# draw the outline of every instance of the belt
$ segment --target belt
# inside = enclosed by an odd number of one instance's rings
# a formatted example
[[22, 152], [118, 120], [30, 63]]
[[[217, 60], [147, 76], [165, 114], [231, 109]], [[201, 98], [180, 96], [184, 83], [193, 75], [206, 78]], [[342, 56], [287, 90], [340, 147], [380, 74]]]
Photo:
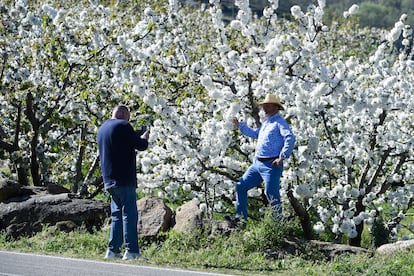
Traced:
[[258, 156], [257, 160], [261, 162], [270, 161], [272, 161], [276, 159], [278, 157], [273, 157], [259, 158]]

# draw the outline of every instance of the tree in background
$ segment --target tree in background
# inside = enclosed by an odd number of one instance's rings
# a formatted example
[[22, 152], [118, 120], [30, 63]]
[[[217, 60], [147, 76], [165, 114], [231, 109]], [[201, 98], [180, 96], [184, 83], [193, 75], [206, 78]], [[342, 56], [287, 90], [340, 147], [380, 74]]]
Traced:
[[359, 20], [362, 27], [370, 27], [391, 29], [400, 16], [404, 13], [408, 15], [408, 24], [412, 25], [414, 22], [414, 9], [413, 4], [406, 0], [388, 0], [372, 1], [368, 0], [358, 1], [347, 0], [339, 1], [327, 0], [327, 6], [325, 20], [330, 23], [330, 18], [336, 19], [341, 17], [346, 10], [354, 4], [358, 4], [360, 8], [359, 12], [356, 16]]
[[[360, 11], [356, 16], [359, 20], [362, 27], [384, 28], [388, 29], [392, 28], [394, 24], [403, 13], [408, 14], [408, 24], [414, 25], [414, 2], [409, 0], [382, 0], [378, 1], [366, 0], [327, 0], [324, 12], [324, 22], [328, 25], [341, 19], [345, 11], [354, 4], [360, 5]], [[290, 8], [295, 5], [300, 6], [304, 12], [311, 3], [317, 5], [318, 1], [314, 0], [285, 0], [279, 2], [279, 7], [277, 11], [278, 18], [292, 19]], [[223, 12], [223, 19], [228, 22], [235, 18], [239, 9], [234, 0], [221, 0], [220, 5]], [[249, 0], [249, 6], [255, 16], [263, 17], [263, 9], [268, 6], [268, 0]], [[192, 4], [197, 3], [202, 3], [207, 4], [209, 0], [189, 1], [183, 0], [179, 2]]]

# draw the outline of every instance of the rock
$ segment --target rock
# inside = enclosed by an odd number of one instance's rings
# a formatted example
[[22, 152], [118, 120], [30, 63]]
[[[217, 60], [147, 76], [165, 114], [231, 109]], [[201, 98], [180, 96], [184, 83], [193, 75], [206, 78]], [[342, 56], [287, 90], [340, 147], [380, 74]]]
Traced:
[[236, 229], [232, 223], [226, 220], [216, 220], [206, 219], [204, 220], [203, 221], [203, 226], [210, 226], [210, 230], [211, 236], [219, 235], [222, 236], [229, 236], [232, 232], [236, 230]]
[[394, 243], [385, 244], [381, 246], [376, 249], [376, 253], [379, 254], [385, 255], [386, 254], [392, 254], [396, 252], [401, 251], [408, 250], [414, 248], [414, 239], [412, 240], [398, 241]]
[[138, 215], [138, 229], [140, 237], [144, 239], [150, 239], [156, 237], [160, 232], [164, 232], [170, 230], [173, 219], [173, 212], [161, 199], [153, 197], [146, 197], [137, 201]]
[[188, 202], [177, 208], [175, 220], [177, 221], [174, 224], [174, 216], [173, 212], [161, 199], [153, 197], [146, 197], [137, 201], [138, 212], [139, 214], [138, 228], [140, 237], [144, 239], [152, 239], [157, 237], [159, 233], [169, 231], [172, 226], [174, 230], [180, 232], [187, 232], [195, 229], [206, 230], [212, 234], [210, 235], [228, 235], [235, 230], [228, 221], [220, 220], [202, 219], [203, 215], [199, 208], [199, 202], [195, 200]]
[[55, 194], [68, 193], [72, 192], [70, 190], [60, 185], [58, 185], [53, 183], [49, 183], [46, 185], [46, 189], [49, 194]]
[[55, 226], [57, 230], [68, 233], [75, 230], [78, 226], [75, 222], [68, 220], [70, 221], [61, 221], [57, 222]]
[[310, 242], [312, 246], [316, 248], [319, 252], [323, 253], [327, 261], [328, 260], [329, 261], [334, 259], [338, 256], [346, 254], [354, 254], [369, 253], [370, 251], [366, 249], [360, 247], [352, 246], [344, 244], [339, 244], [333, 243], [314, 240], [311, 240]]
[[355, 254], [359, 254], [370, 253], [370, 251], [366, 249], [358, 247], [343, 244], [339, 244], [314, 240], [304, 240], [294, 237], [286, 237], [281, 247], [275, 250], [271, 250], [269, 249], [265, 251], [265, 257], [273, 259], [283, 259], [289, 255], [298, 255], [306, 258], [306, 255], [312, 259], [323, 259], [327, 261], [333, 260], [339, 256], [344, 255]]
[[0, 179], [0, 202], [4, 202], [11, 198], [12, 198], [18, 195], [20, 191], [21, 185], [17, 182], [7, 179]]
[[32, 195], [37, 195], [58, 194], [65, 193], [69, 194], [71, 191], [62, 186], [53, 183], [49, 183], [45, 186], [23, 186], [18, 183], [11, 180], [0, 179], [0, 202], [8, 203], [11, 202], [20, 202], [28, 199]]
[[175, 216], [176, 223], [172, 229], [178, 232], [188, 232], [198, 228], [201, 228], [202, 224], [202, 212], [199, 208], [199, 200], [194, 199], [179, 207], [176, 211], [176, 218]]
[[[101, 227], [110, 213], [110, 208], [108, 203], [94, 200], [80, 198], [73, 194], [64, 193], [66, 194], [51, 195], [49, 194], [31, 195], [25, 200], [13, 201], [6, 203], [0, 203], [0, 230], [6, 230], [6, 234], [15, 238], [23, 235], [30, 236], [42, 230], [42, 225], [55, 225], [61, 222], [70, 221], [78, 226], [83, 226], [90, 231]], [[69, 229], [67, 226], [65, 229]]]

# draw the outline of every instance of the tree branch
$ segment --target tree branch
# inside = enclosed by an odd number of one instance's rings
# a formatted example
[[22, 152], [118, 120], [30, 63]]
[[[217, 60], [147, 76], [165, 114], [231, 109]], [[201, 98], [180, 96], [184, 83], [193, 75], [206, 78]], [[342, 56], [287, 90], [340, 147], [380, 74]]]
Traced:
[[369, 193], [375, 185], [378, 178], [384, 166], [384, 165], [392, 150], [392, 148], [388, 148], [384, 153], [381, 159], [379, 164], [369, 182], [367, 186], [366, 193]]

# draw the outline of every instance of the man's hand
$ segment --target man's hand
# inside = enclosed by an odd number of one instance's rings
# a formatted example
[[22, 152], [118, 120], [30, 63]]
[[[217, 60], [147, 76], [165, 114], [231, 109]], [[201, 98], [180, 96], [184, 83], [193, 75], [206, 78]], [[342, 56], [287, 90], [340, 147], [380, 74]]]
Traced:
[[283, 159], [282, 157], [279, 157], [275, 159], [272, 163], [272, 165], [276, 167], [280, 167], [282, 165]]
[[148, 130], [146, 131], [142, 134], [140, 138], [143, 139], [148, 140], [149, 138], [150, 131]]
[[232, 124], [236, 127], [238, 128], [239, 126], [239, 122], [237, 118], [235, 117], [234, 116], [231, 120]]

